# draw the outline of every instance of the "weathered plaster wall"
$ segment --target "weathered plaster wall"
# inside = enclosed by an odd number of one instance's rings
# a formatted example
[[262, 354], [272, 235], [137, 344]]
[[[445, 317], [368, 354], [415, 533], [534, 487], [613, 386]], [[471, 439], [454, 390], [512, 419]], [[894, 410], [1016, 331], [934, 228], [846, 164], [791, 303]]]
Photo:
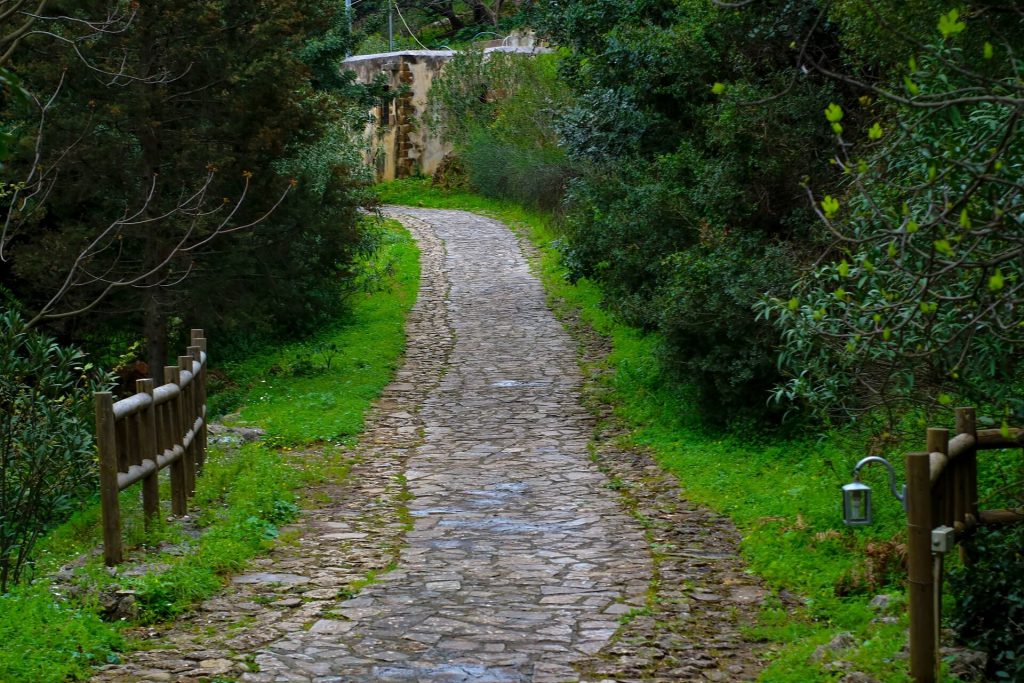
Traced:
[[[452, 148], [430, 131], [424, 120], [429, 92], [432, 84], [455, 53], [448, 50], [411, 50], [407, 51], [354, 56], [343, 61], [341, 69], [355, 71], [358, 83], [371, 83], [379, 73], [386, 74], [390, 89], [398, 91], [405, 84], [409, 90], [385, 106], [380, 105], [371, 110], [371, 120], [366, 129], [366, 145], [364, 156], [368, 164], [376, 168], [376, 180], [391, 180], [419, 174], [432, 175]], [[514, 35], [501, 40], [502, 45], [484, 48], [484, 53], [502, 52], [528, 54], [551, 52], [547, 48], [534, 45], [532, 34]]]
[[421, 173], [429, 175], [437, 169], [450, 147], [430, 131], [424, 122], [428, 94], [432, 83], [454, 53], [450, 51], [408, 51], [351, 57], [343, 62], [342, 69], [355, 71], [358, 82], [369, 83], [380, 73], [386, 74], [390, 88], [397, 91], [402, 85], [408, 86], [408, 91], [386, 105], [379, 105], [371, 111], [372, 119], [366, 129], [367, 148], [364, 153], [368, 163], [375, 168], [377, 180], [391, 180]]

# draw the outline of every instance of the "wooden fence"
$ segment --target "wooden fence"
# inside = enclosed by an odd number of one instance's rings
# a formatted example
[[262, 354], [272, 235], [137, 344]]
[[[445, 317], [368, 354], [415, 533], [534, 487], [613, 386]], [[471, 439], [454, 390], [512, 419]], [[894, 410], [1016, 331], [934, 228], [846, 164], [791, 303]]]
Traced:
[[[906, 456], [911, 677], [918, 683], [931, 683], [937, 680], [939, 663], [939, 627], [941, 623], [941, 592], [944, 556], [953, 541], [961, 539], [980, 525], [1010, 524], [1024, 522], [1024, 513], [1012, 510], [979, 510], [977, 468], [977, 452], [985, 450], [1024, 447], [1024, 430], [977, 429], [975, 409], [959, 407], [956, 411], [956, 434], [951, 438], [948, 428], [931, 428], [927, 430], [927, 452], [911, 453]], [[961, 549], [961, 559], [969, 564], [970, 558]]]
[[159, 511], [159, 492], [158, 477], [160, 470], [170, 466], [170, 498], [172, 515], [186, 515], [188, 497], [194, 492], [196, 475], [205, 461], [207, 439], [206, 410], [206, 341], [203, 330], [193, 329], [187, 355], [178, 357], [178, 366], [164, 367], [164, 385], [155, 388], [153, 379], [137, 380], [137, 394], [114, 403], [111, 392], [95, 393], [96, 430], [99, 462], [105, 562], [110, 567], [123, 561], [119, 492], [140, 481], [144, 514], [147, 526]]

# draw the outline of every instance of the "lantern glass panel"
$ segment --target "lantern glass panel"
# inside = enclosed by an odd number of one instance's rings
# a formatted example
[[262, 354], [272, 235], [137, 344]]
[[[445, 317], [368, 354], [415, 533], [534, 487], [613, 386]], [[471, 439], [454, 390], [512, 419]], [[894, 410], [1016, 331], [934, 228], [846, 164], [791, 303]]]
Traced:
[[848, 525], [867, 525], [871, 523], [871, 488], [859, 482], [854, 482], [843, 487], [844, 522]]

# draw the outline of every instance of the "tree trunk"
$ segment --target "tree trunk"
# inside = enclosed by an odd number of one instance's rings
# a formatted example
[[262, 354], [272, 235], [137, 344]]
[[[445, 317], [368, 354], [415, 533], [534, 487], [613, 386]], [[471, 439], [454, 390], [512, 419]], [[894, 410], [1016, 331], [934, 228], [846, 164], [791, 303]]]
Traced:
[[481, 24], [488, 20], [489, 16], [487, 9], [481, 0], [474, 0], [471, 2], [473, 13], [473, 23], [477, 25]]
[[[155, 189], [146, 210], [147, 218], [155, 218], [161, 214], [161, 196], [159, 179], [162, 162], [162, 143], [160, 133], [162, 103], [159, 91], [153, 87], [147, 87], [144, 92], [146, 117], [138, 134], [141, 151], [141, 162], [142, 190], [148, 192], [151, 187]], [[143, 299], [143, 335], [146, 341], [146, 360], [149, 366], [149, 373], [159, 387], [163, 382], [163, 367], [167, 361], [167, 314], [159, 298], [165, 267], [146, 278]], [[140, 18], [139, 27], [143, 48], [141, 56], [146, 75], [156, 74], [160, 67], [158, 49], [154, 41], [155, 34], [144, 13]], [[146, 271], [156, 268], [164, 259], [165, 249], [160, 229], [153, 229], [146, 232], [144, 253]], [[159, 9], [154, 7], [154, 15], [158, 15]]]
[[167, 315], [157, 296], [157, 288], [148, 288], [146, 292], [146, 300], [144, 312], [143, 330], [146, 343], [146, 361], [149, 367], [149, 374], [154, 380], [158, 386], [163, 384], [163, 368], [167, 361]]
[[449, 3], [438, 8], [438, 12], [449, 22], [452, 32], [457, 32], [465, 28], [465, 23], [457, 16], [450, 2]]

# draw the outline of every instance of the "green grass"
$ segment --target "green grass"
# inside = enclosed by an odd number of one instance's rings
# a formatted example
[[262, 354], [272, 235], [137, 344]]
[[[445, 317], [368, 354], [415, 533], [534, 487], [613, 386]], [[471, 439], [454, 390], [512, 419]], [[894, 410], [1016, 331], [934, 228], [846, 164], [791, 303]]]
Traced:
[[[854, 433], [809, 434], [799, 438], [749, 429], [743, 432], [710, 430], [697, 421], [688, 390], [664, 383], [654, 356], [658, 340], [618, 323], [601, 307], [602, 293], [596, 284], [586, 279], [570, 283], [554, 246], [559, 234], [550, 217], [507, 202], [492, 200], [465, 192], [447, 192], [431, 187], [429, 180], [413, 179], [379, 185], [378, 194], [385, 203], [476, 211], [505, 221], [541, 249], [539, 273], [557, 311], [573, 311], [594, 329], [612, 340], [613, 349], [606, 362], [612, 371], [603, 390], [618, 414], [632, 429], [628, 442], [652, 449], [662, 466], [678, 476], [687, 497], [730, 516], [743, 534], [742, 550], [750, 566], [775, 591], [787, 590], [802, 596], [805, 606], [794, 611], [773, 598], [764, 605], [758, 624], [748, 635], [766, 642], [772, 659], [760, 680], [781, 683], [838, 680], [843, 675], [808, 660], [815, 648], [842, 631], [851, 631], [859, 645], [841, 656], [860, 670], [884, 681], [908, 681], [904, 663], [895, 657], [904, 645], [906, 622], [891, 624], [871, 623], [878, 616], [868, 605], [875, 587], [856, 588], [856, 577], [863, 564], [867, 545], [898, 538], [905, 524], [901, 507], [888, 493], [883, 471], [867, 470], [865, 478], [876, 491], [875, 525], [855, 530], [842, 526], [839, 487], [848, 481], [853, 464], [865, 454], [864, 438]], [[836, 584], [854, 584], [854, 595], [837, 597]], [[901, 594], [896, 581], [876, 589]], [[902, 450], [884, 453], [899, 466]], [[875, 553], [884, 554], [889, 546], [875, 545]]]
[[68, 680], [87, 679], [94, 666], [117, 660], [113, 652], [124, 645], [118, 630], [102, 622], [94, 612], [55, 598], [44, 583], [27, 586], [19, 586], [9, 593], [0, 597], [0, 643], [0, 680], [7, 682], [58, 683]]
[[[364, 291], [351, 300], [351, 314], [315, 338], [264, 352], [222, 368], [214, 363], [223, 391], [211, 394], [211, 411], [239, 410], [238, 420], [267, 429], [269, 439], [227, 452], [212, 448], [190, 509], [199, 511], [197, 536], [176, 523], [158, 522], [152, 530], [143, 529], [137, 488], [123, 492], [124, 536], [129, 558], [157, 568], [138, 576], [110, 576], [95, 549], [100, 542], [98, 506], [91, 504], [39, 542], [35, 574], [41, 577], [82, 555], [90, 555], [74, 573], [75, 597], [55, 594], [69, 591], [43, 577], [0, 597], [0, 681], [7, 683], [54, 683], [88, 678], [94, 666], [117, 660], [117, 651], [132, 646], [120, 635], [124, 625], [101, 621], [95, 595], [111, 585], [136, 591], [141, 624], [171, 619], [222, 588], [228, 575], [242, 570], [250, 559], [267, 550], [278, 536], [279, 528], [298, 514], [301, 492], [314, 482], [345, 477], [353, 456], [337, 444], [350, 441], [363, 428], [363, 415], [393, 374], [404, 347], [404, 319], [415, 300], [419, 278], [418, 252], [408, 233], [395, 222], [387, 222], [383, 247], [363, 268]], [[155, 545], [174, 544], [173, 552], [155, 552]], [[168, 498], [165, 481], [161, 497], [165, 504]]]
[[[212, 397], [211, 410], [216, 415], [241, 407], [236, 422], [257, 425], [267, 430], [269, 436], [275, 443], [298, 444], [316, 441], [339, 442], [358, 434], [362, 428], [365, 409], [390, 379], [404, 345], [403, 327], [406, 313], [414, 301], [419, 277], [418, 250], [407, 233], [396, 228], [392, 221], [365, 287], [353, 298], [350, 318], [312, 339], [271, 349], [237, 363], [230, 363], [219, 368], [218, 386], [222, 388], [221, 395]], [[376, 291], [386, 285], [387, 291]]]

